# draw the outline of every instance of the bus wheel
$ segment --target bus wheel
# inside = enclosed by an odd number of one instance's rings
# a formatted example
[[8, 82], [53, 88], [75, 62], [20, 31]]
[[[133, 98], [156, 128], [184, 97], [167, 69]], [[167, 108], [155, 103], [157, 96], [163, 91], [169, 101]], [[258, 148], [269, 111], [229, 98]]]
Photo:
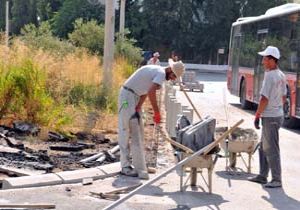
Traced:
[[286, 104], [285, 102], [283, 109], [284, 113], [284, 117], [283, 126], [287, 128], [293, 129], [298, 128], [300, 127], [299, 125], [300, 120], [291, 116], [290, 113], [290, 97], [288, 96], [286, 100]]
[[247, 100], [246, 99], [246, 85], [245, 81], [242, 81], [240, 91], [240, 99], [241, 107], [244, 109], [252, 109], [252, 103]]

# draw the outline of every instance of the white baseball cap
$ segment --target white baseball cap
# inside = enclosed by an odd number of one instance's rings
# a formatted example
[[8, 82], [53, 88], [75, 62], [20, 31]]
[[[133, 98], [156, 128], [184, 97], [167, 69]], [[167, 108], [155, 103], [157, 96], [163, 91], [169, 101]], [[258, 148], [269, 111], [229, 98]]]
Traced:
[[160, 56], [159, 52], [156, 52], [152, 55], [155, 57], [159, 57]]
[[176, 76], [178, 78], [182, 76], [185, 70], [185, 67], [183, 63], [182, 62], [182, 61], [175, 62], [171, 59], [168, 60], [169, 65]]
[[278, 48], [273, 46], [268, 46], [264, 51], [258, 52], [259, 55], [264, 56], [271, 56], [277, 59], [281, 58], [280, 57], [280, 52]]

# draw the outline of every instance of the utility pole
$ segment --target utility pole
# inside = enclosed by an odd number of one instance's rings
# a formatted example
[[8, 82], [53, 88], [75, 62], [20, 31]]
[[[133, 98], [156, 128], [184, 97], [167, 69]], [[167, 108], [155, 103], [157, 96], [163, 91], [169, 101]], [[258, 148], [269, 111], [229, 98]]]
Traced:
[[104, 46], [103, 67], [103, 72], [104, 74], [103, 79], [104, 87], [108, 89], [110, 89], [112, 85], [112, 68], [114, 56], [114, 36], [115, 16], [115, 1], [113, 0], [106, 0], [105, 3], [105, 35]]
[[120, 0], [120, 22], [119, 29], [120, 37], [123, 41], [124, 37], [125, 21], [125, 8], [126, 0]]
[[6, 1], [6, 26], [5, 37], [5, 41], [7, 48], [9, 45], [9, 1]]

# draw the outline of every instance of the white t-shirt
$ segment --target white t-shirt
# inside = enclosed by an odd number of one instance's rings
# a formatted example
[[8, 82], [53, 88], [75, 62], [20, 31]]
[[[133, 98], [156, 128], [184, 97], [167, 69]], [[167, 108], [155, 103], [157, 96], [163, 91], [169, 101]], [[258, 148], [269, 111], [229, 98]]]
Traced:
[[160, 65], [160, 63], [159, 59], [156, 59], [156, 61], [154, 61], [154, 58], [151, 58], [147, 63], [147, 65]]
[[162, 85], [165, 80], [166, 74], [165, 75], [165, 70], [163, 67], [155, 65], [147, 65], [138, 69], [135, 73], [130, 76], [124, 84], [126, 87], [130, 88], [135, 91], [135, 93], [139, 95], [139, 96], [147, 94], [150, 88], [153, 84], [154, 83], [161, 85]]
[[282, 97], [286, 95], [287, 93], [286, 84], [286, 80], [285, 76], [281, 70], [277, 69], [276, 70], [266, 71], [265, 73], [263, 82], [260, 94], [264, 96], [268, 99], [268, 104], [262, 114], [263, 117], [276, 117], [283, 116], [283, 106]]

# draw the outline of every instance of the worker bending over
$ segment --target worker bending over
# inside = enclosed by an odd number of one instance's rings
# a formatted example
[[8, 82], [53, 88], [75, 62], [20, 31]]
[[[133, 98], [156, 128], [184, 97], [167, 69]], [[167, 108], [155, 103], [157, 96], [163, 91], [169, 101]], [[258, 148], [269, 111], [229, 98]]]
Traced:
[[[127, 80], [121, 88], [118, 101], [119, 118], [118, 125], [118, 141], [120, 148], [121, 174], [129, 176], [138, 177], [142, 179], [149, 179], [145, 160], [144, 149], [144, 131], [142, 119], [140, 116], [142, 106], [147, 96], [149, 97], [154, 113], [153, 120], [155, 124], [159, 124], [161, 118], [158, 105], [157, 106], [156, 90], [160, 89], [165, 80], [174, 80], [177, 78], [181, 77], [185, 70], [184, 65], [181, 61], [173, 62], [170, 58], [168, 67], [163, 67], [156, 65], [147, 65], [140, 68], [133, 74]], [[130, 152], [131, 150], [132, 163], [130, 159]]]

